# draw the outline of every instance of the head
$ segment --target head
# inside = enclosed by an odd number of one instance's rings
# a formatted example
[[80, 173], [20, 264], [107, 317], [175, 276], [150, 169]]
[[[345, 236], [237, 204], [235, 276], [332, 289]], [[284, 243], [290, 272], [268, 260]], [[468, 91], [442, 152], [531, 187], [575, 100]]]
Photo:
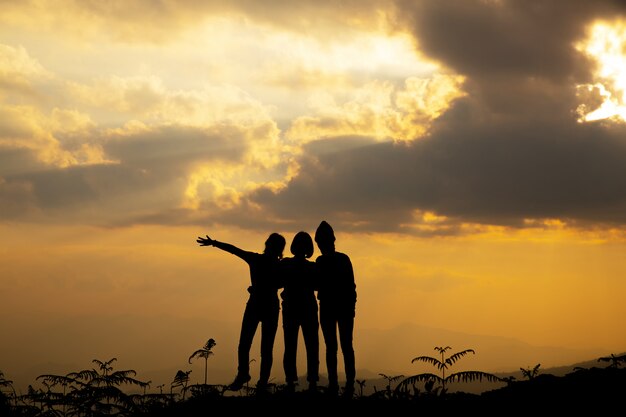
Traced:
[[315, 241], [320, 250], [322, 254], [334, 252], [335, 248], [335, 237], [334, 232], [331, 226], [326, 221], [322, 221], [318, 227], [315, 234]]
[[286, 242], [285, 238], [281, 235], [277, 233], [271, 233], [265, 242], [265, 246], [264, 253], [268, 255], [274, 256], [278, 258], [282, 258], [284, 249]]
[[303, 231], [299, 231], [294, 237], [291, 244], [290, 249], [291, 252], [294, 256], [299, 257], [309, 258], [313, 255], [314, 249], [313, 241], [309, 233]]

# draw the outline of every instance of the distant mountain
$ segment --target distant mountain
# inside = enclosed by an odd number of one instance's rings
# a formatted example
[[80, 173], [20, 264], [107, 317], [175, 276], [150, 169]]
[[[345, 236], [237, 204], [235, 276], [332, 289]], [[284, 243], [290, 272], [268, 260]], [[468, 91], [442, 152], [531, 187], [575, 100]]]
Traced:
[[[416, 374], [423, 368], [428, 369], [428, 364], [411, 364], [412, 358], [419, 356], [436, 356], [435, 347], [450, 346], [449, 354], [468, 349], [473, 349], [475, 353], [464, 358], [455, 365], [460, 371], [464, 368], [480, 370], [487, 372], [507, 372], [534, 366], [540, 362], [544, 368], [566, 365], [613, 353], [592, 349], [575, 349], [551, 346], [536, 346], [511, 338], [471, 334], [406, 323], [389, 329], [360, 329], [355, 336], [355, 348], [357, 356], [357, 363], [367, 364], [366, 368], [387, 374]], [[376, 368], [371, 368], [369, 364], [376, 364]]]
[[[447, 356], [466, 349], [473, 349], [476, 353], [464, 356], [449, 369], [447, 373], [469, 370], [488, 372], [503, 378], [512, 376], [519, 380], [524, 379], [520, 368], [531, 369], [540, 364], [539, 373], [560, 376], [572, 371], [576, 367], [589, 368], [598, 365], [597, 358], [614, 353], [592, 349], [574, 349], [550, 346], [534, 346], [512, 338], [470, 334], [406, 323], [390, 329], [361, 329], [357, 335], [357, 364], [377, 364], [378, 368], [363, 368], [358, 370], [357, 379], [366, 380], [364, 393], [371, 393], [375, 390], [384, 390], [389, 382], [382, 374], [390, 378], [401, 375], [405, 377], [426, 372], [439, 373], [432, 365], [422, 362], [411, 363], [412, 359], [418, 356], [430, 356], [439, 358], [439, 353], [433, 348], [451, 346]], [[450, 392], [461, 391], [471, 393], [478, 393], [502, 387], [504, 383], [490, 383], [485, 381], [449, 385]]]
[[[138, 379], [151, 382], [150, 391], [168, 390], [177, 370], [192, 370], [190, 383], [201, 383], [204, 378], [204, 360], [188, 361], [190, 354], [201, 347], [209, 337], [216, 339], [217, 344], [208, 363], [208, 383], [213, 384], [229, 384], [236, 373], [236, 350], [240, 324], [199, 318], [183, 319], [166, 315], [155, 317], [124, 315], [103, 317], [88, 315], [80, 317], [59, 318], [35, 317], [22, 322], [6, 321], [0, 322], [0, 334], [8, 335], [0, 347], [0, 369], [18, 390], [25, 390], [28, 385], [36, 383], [35, 378], [43, 374], [64, 374], [93, 367], [92, 359], [107, 360], [115, 357], [119, 360], [113, 364], [116, 370], [136, 369]], [[385, 381], [379, 374], [390, 376], [414, 374], [434, 370], [427, 363], [410, 363], [415, 356], [436, 356], [435, 346], [451, 346], [450, 353], [472, 348], [476, 355], [467, 355], [455, 364], [453, 371], [474, 370], [513, 376], [521, 368], [530, 368], [541, 363], [541, 371], [555, 369], [571, 369], [575, 365], [617, 352], [570, 349], [562, 347], [535, 346], [510, 338], [470, 334], [412, 324], [402, 324], [389, 329], [355, 328], [355, 347], [358, 380], [366, 380], [369, 388], [382, 386]], [[272, 381], [278, 384], [285, 382], [282, 367], [282, 330], [280, 326], [276, 339]], [[258, 334], [251, 352], [253, 384], [258, 376], [259, 356], [259, 339]], [[298, 368], [303, 378], [305, 350], [301, 339], [298, 351]], [[320, 369], [323, 383], [325, 375], [323, 338], [320, 331]], [[338, 370], [343, 371], [341, 358]]]

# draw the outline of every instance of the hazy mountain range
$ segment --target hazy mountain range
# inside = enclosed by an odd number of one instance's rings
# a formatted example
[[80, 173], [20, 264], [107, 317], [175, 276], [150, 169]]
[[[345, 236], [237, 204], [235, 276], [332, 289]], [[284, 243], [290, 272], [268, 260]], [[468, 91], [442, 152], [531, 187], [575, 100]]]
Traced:
[[[236, 347], [239, 329], [238, 324], [230, 325], [215, 320], [183, 319], [166, 316], [156, 318], [123, 315], [111, 317], [90, 316], [40, 320], [7, 321], [0, 323], [0, 332], [7, 337], [0, 347], [0, 369], [19, 391], [31, 384], [36, 385], [36, 376], [43, 374], [64, 374], [94, 367], [92, 359], [107, 360], [115, 357], [114, 370], [136, 369], [138, 380], [151, 381], [150, 390], [168, 392], [172, 380], [177, 370], [192, 370], [191, 383], [202, 383], [204, 379], [204, 359], [188, 361], [189, 356], [210, 338], [214, 338], [217, 343], [208, 362], [208, 382], [214, 384], [229, 384], [236, 370]], [[403, 324], [389, 329], [375, 329], [359, 328], [355, 329], [355, 348], [357, 360], [357, 379], [366, 380], [367, 388], [384, 387], [386, 381], [380, 374], [388, 376], [409, 375], [425, 372], [438, 373], [435, 368], [425, 363], [410, 363], [415, 356], [438, 356], [435, 346], [450, 346], [449, 354], [472, 348], [476, 354], [463, 356], [450, 371], [477, 370], [503, 375], [520, 374], [520, 368], [530, 369], [539, 363], [541, 372], [556, 374], [570, 371], [578, 364], [585, 362], [597, 363], [597, 358], [619, 352], [572, 349], [564, 347], [534, 346], [515, 339], [463, 333], [411, 324]], [[273, 383], [283, 383], [282, 360], [282, 329], [279, 328], [276, 340], [273, 375]], [[253, 381], [258, 372], [258, 339], [251, 351]], [[304, 377], [304, 345], [301, 340], [298, 353], [300, 374]], [[320, 332], [321, 350], [321, 373], [325, 373], [323, 342]], [[483, 386], [466, 391], [481, 391], [491, 387]]]

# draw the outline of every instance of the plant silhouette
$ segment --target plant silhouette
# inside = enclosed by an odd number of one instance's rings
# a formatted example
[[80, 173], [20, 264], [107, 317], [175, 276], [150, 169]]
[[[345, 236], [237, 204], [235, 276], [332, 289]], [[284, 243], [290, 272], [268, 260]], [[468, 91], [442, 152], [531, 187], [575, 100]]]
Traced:
[[[0, 371], [0, 410], [9, 409], [10, 405], [10, 400], [16, 401], [15, 400], [17, 396], [15, 390], [13, 386], [13, 381], [7, 379], [2, 371]], [[8, 390], [8, 395], [6, 394]]]
[[468, 371], [456, 372], [446, 376], [446, 371], [460, 359], [470, 353], [475, 354], [474, 349], [468, 349], [457, 352], [446, 358], [445, 354], [451, 348], [451, 346], [433, 348], [440, 353], [440, 358], [425, 356], [414, 357], [411, 362], [424, 362], [429, 363], [441, 371], [441, 375], [430, 373], [423, 373], [410, 376], [401, 381], [396, 388], [396, 391], [401, 390], [406, 390], [409, 385], [413, 385], [418, 382], [425, 382], [427, 391], [430, 391], [435, 383], [441, 384], [434, 390], [441, 389], [440, 394], [442, 395], [447, 392], [446, 384], [453, 382], [464, 382], [481, 381], [484, 379], [490, 382], [502, 382], [502, 379], [493, 374], [480, 371]]
[[[47, 409], [51, 412], [55, 411], [55, 406], [62, 405], [62, 414], [77, 415], [85, 415], [89, 416], [114, 414], [121, 415], [131, 415], [136, 409], [136, 405], [133, 401], [133, 397], [127, 394], [120, 387], [124, 385], [135, 385], [143, 388], [148, 384], [134, 378], [136, 371], [132, 370], [123, 370], [113, 371], [113, 364], [117, 359], [113, 358], [107, 361], [95, 359], [91, 362], [98, 365], [98, 369], [88, 369], [70, 373], [64, 376], [60, 375], [45, 374], [37, 377], [47, 388], [46, 392], [33, 391], [32, 396], [47, 404]], [[56, 393], [51, 389], [60, 384], [63, 388], [63, 393]]]
[[4, 374], [1, 370], [0, 373], [0, 387], [12, 387], [12, 385], [13, 381], [9, 380], [6, 379]]
[[356, 382], [359, 386], [359, 398], [362, 398], [364, 394], [363, 395], [365, 385], [367, 380], [362, 380], [356, 379]]
[[383, 373], [379, 373], [379, 376], [385, 378], [387, 382], [385, 394], [388, 398], [392, 398], [393, 394], [392, 387], [391, 389], [391, 384], [399, 380], [405, 376], [401, 375], [389, 376]]
[[205, 359], [205, 365], [204, 384], [207, 385], [208, 365], [208, 358], [213, 355], [212, 348], [217, 344], [213, 338], [210, 338], [201, 349], [196, 350], [189, 358], [188, 361], [191, 365], [191, 360], [197, 357]]
[[189, 375], [192, 371], [191, 370], [187, 371], [178, 370], [171, 384], [170, 388], [170, 392], [173, 393], [173, 389], [176, 387], [181, 387], [182, 398], [184, 402], [187, 387], [189, 382]]
[[539, 372], [540, 364], [536, 364], [534, 368], [530, 369], [531, 368], [523, 369], [525, 368], [520, 368], [521, 371], [523, 376], [529, 380], [533, 379], [537, 376]]
[[609, 366], [607, 367], [614, 368], [620, 368], [622, 364], [626, 364], [626, 355], [617, 356], [614, 354], [609, 355], [611, 356], [605, 357], [600, 357], [597, 362], [610, 362]]
[[[224, 396], [217, 386], [205, 390], [202, 385], [188, 385], [190, 371], [177, 371], [170, 393], [163, 393], [163, 384], [157, 385], [159, 393], [146, 392], [151, 383], [136, 380], [134, 370], [118, 371], [113, 369], [114, 358], [108, 361], [93, 360], [97, 367], [63, 375], [40, 375], [37, 379], [42, 386], [30, 385], [24, 393], [17, 394], [12, 382], [0, 371], [0, 417], [50, 416], [61, 417], [103, 417], [108, 416], [131, 417], [173, 417], [209, 414], [224, 407], [233, 415], [258, 415], [268, 410], [262, 408], [266, 403], [275, 412], [281, 405], [280, 400], [285, 398], [285, 386], [271, 383], [267, 395], [275, 396], [268, 403], [264, 397], [260, 402], [244, 398]], [[459, 352], [447, 358], [445, 354], [450, 347], [437, 347], [441, 357], [420, 357], [413, 360], [427, 362], [441, 370], [440, 375], [420, 374], [404, 379], [389, 396], [387, 389], [379, 391], [373, 386], [374, 394], [364, 397], [365, 380], [355, 380], [361, 389], [350, 405], [350, 414], [370, 414], [379, 404], [385, 407], [385, 414], [412, 412], [430, 413], [429, 403], [439, 407], [443, 401], [450, 406], [446, 411], [460, 411], [470, 414], [487, 410], [497, 410], [501, 415], [504, 404], [524, 404], [552, 400], [561, 414], [568, 405], [578, 411], [581, 405], [598, 407], [613, 406], [610, 412], [623, 406], [623, 393], [626, 386], [626, 370], [622, 365], [626, 354], [603, 357], [597, 361], [611, 363], [606, 367], [578, 368], [562, 377], [539, 378], [535, 381], [513, 382], [514, 378], [497, 379], [483, 372], [471, 371], [447, 375], [451, 366], [462, 357], [475, 351], [470, 349]], [[508, 383], [504, 387], [477, 395], [461, 391], [433, 397], [446, 391], [443, 385], [451, 381], [472, 381], [483, 379]], [[339, 404], [332, 398], [320, 396], [315, 398], [315, 403], [301, 403], [300, 411], [309, 411], [309, 407], [318, 404]], [[129, 384], [143, 388], [132, 393], [124, 393]], [[424, 393], [419, 391], [414, 383], [422, 381], [427, 385]], [[399, 377], [378, 374], [388, 380], [387, 388]], [[181, 396], [172, 392], [175, 387], [182, 387]], [[290, 402], [285, 402], [286, 410], [294, 411]], [[246, 393], [256, 396], [256, 389], [252, 388]], [[425, 394], [430, 394], [423, 400], [417, 401]], [[539, 370], [538, 366], [527, 371]]]
[[14, 394], [13, 384], [13, 381], [11, 380], [6, 379], [4, 374], [1, 370], [0, 373], [0, 392], [4, 393], [3, 388], [7, 388], [11, 390]]

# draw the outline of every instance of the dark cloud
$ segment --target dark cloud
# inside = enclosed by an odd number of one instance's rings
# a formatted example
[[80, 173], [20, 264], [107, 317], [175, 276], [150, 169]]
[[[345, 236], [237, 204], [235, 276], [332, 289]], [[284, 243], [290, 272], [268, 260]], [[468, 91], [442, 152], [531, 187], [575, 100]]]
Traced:
[[599, 0], [591, 2], [586, 0], [504, 0], [500, 1], [462, 0], [441, 1], [433, 0], [407, 1], [399, 0], [398, 5], [403, 12], [401, 16], [414, 32], [419, 48], [430, 57], [439, 60], [452, 69], [473, 78], [481, 78], [485, 75], [505, 74], [524, 77], [546, 77], [557, 80], [577, 72], [580, 58], [572, 47], [572, 42], [583, 39], [585, 25], [600, 17], [614, 18], [616, 13], [626, 11], [624, 2]]
[[302, 160], [302, 172], [282, 192], [275, 194], [268, 190], [260, 190], [251, 198], [272, 209], [280, 218], [300, 218], [309, 222], [321, 217], [333, 217], [365, 229], [384, 230], [399, 230], [403, 223], [410, 222], [412, 209], [432, 211], [459, 221], [489, 224], [521, 225], [525, 218], [560, 218], [590, 222], [626, 222], [626, 128], [607, 129], [597, 125], [556, 127], [551, 125], [520, 126], [508, 125], [493, 127], [477, 126], [445, 132], [409, 145], [385, 144], [370, 145], [341, 152], [323, 153], [311, 145], [307, 150], [308, 156]]
[[4, 146], [0, 145], [0, 179], [4, 176], [11, 176], [36, 171], [41, 169], [41, 164], [37, 159], [35, 153], [30, 149], [23, 147], [18, 148], [10, 146]]
[[[220, 160], [238, 162], [247, 149], [248, 144], [243, 130], [235, 127], [210, 128], [204, 129], [181, 126], [168, 126], [131, 134], [111, 136], [101, 139], [106, 157], [116, 162], [110, 164], [78, 165], [65, 168], [49, 167], [35, 160], [33, 151], [9, 149], [0, 153], [0, 161], [6, 159], [12, 161], [0, 170], [4, 182], [0, 191], [3, 197], [11, 194], [12, 204], [1, 211], [18, 218], [20, 213], [13, 208], [26, 206], [33, 209], [22, 213], [25, 217], [35, 210], [38, 214], [67, 220], [70, 216], [73, 220], [100, 224], [127, 223], [129, 219], [169, 210], [179, 205], [187, 183], [187, 176], [196, 164]], [[29, 162], [29, 169], [20, 169], [19, 161]]]
[[465, 86], [468, 96], [458, 100], [434, 125], [428, 137], [409, 144], [381, 143], [329, 152], [333, 139], [310, 144], [301, 160], [301, 172], [278, 194], [268, 189], [259, 190], [249, 198], [280, 219], [298, 219], [309, 224], [320, 218], [335, 219], [345, 227], [367, 230], [402, 230], [412, 219], [415, 210], [430, 211], [449, 217], [442, 230], [447, 234], [464, 222], [518, 226], [524, 226], [524, 219], [560, 218], [576, 224], [626, 224], [626, 128], [622, 125], [607, 123], [579, 123], [576, 118], [576, 83], [588, 81], [590, 65], [573, 49], [573, 44], [584, 37], [587, 23], [599, 17], [613, 18], [620, 10], [618, 1], [448, 1], [424, 0], [398, 3], [413, 31], [420, 49], [454, 71], [467, 77]]
[[113, 159], [118, 160], [123, 164], [136, 168], [157, 171], [165, 171], [185, 169], [193, 162], [218, 159], [235, 161], [239, 159], [247, 147], [245, 132], [240, 128], [233, 126], [225, 126], [217, 128], [199, 128], [183, 126], [166, 126], [161, 128], [106, 139], [104, 149], [107, 155]]

